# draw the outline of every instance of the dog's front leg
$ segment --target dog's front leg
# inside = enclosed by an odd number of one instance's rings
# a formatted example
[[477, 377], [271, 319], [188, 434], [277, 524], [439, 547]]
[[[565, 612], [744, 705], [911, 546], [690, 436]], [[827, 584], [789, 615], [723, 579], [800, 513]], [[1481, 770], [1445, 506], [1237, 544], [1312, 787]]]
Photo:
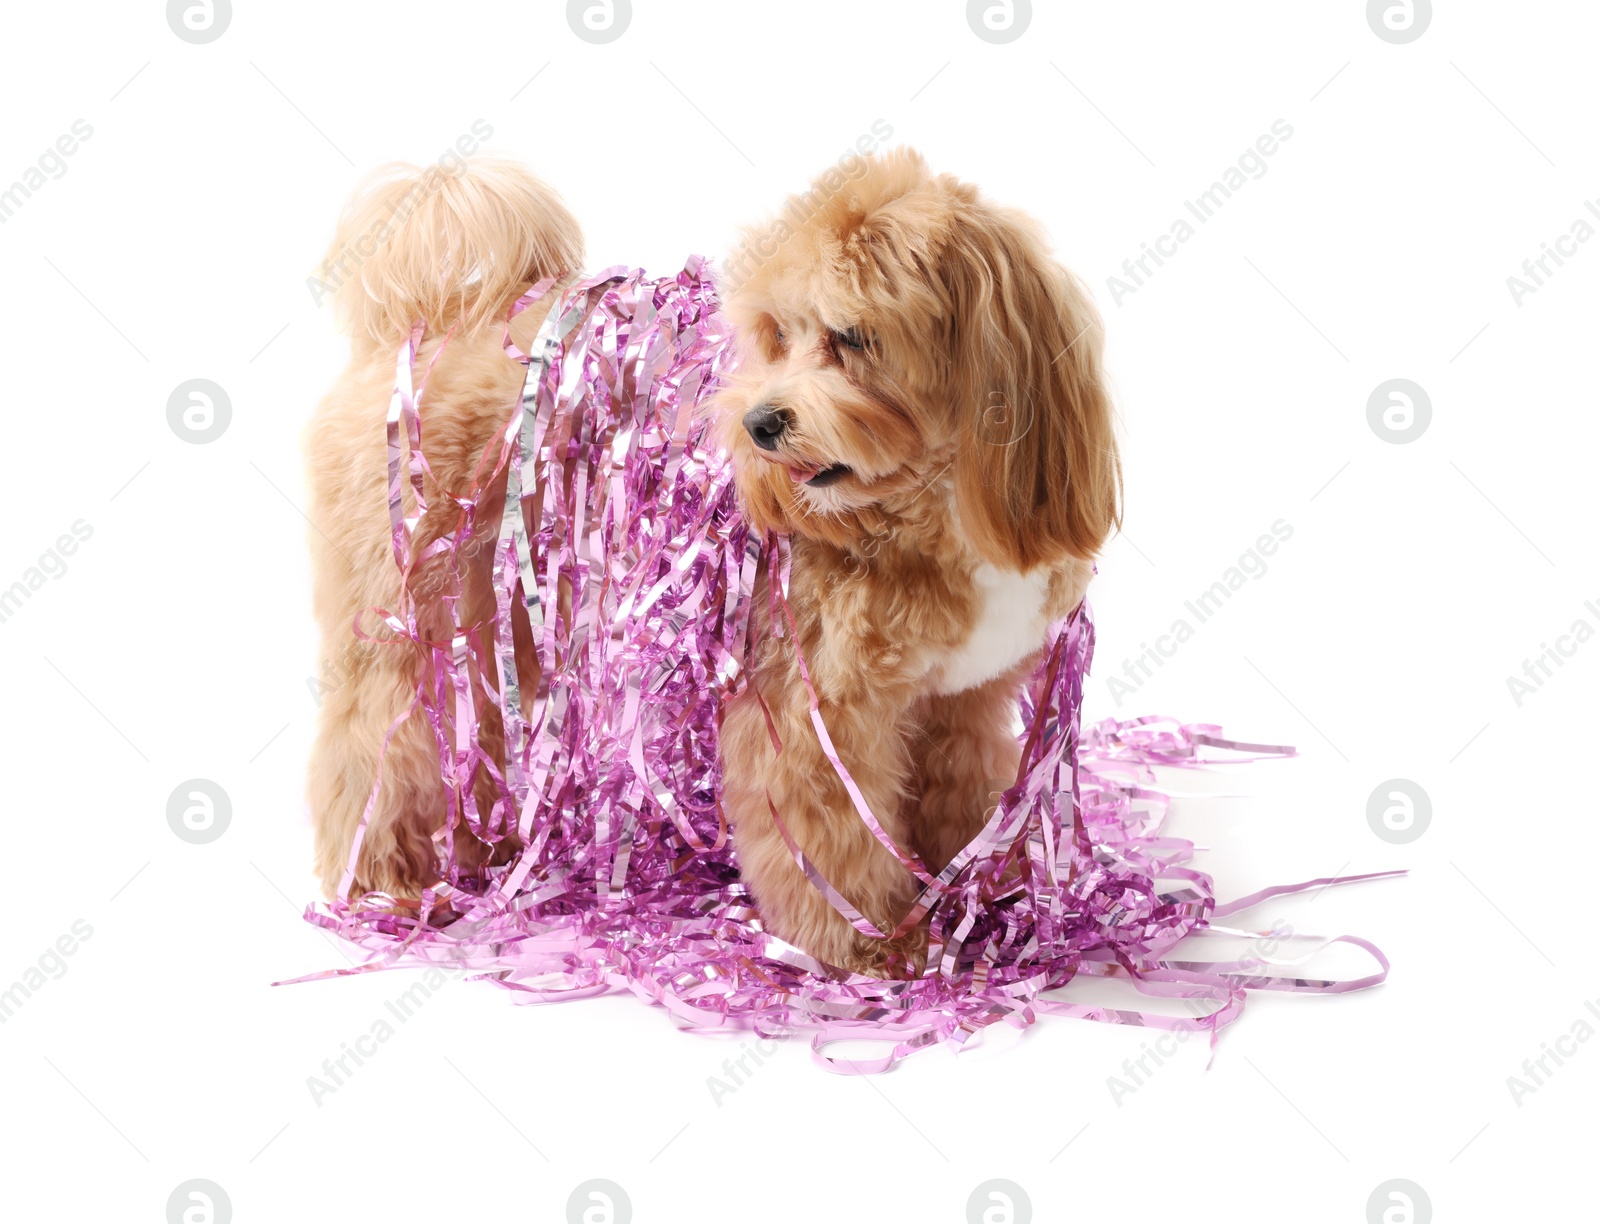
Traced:
[[[859, 933], [805, 876], [790, 853], [772, 817], [769, 797], [793, 839], [833, 888], [881, 931], [890, 932], [908, 910], [919, 888], [916, 879], [869, 831], [820, 745], [788, 639], [783, 640], [768, 665], [756, 670], [751, 687], [727, 705], [722, 728], [723, 797], [741, 867], [768, 930], [831, 965], [877, 977], [902, 976], [920, 971], [926, 954], [926, 928], [920, 927], [894, 941]], [[840, 756], [877, 819], [897, 845], [908, 847], [901, 808], [911, 772], [905, 738], [910, 702], [897, 700], [893, 685], [858, 685], [823, 694], [821, 712]], [[775, 750], [757, 692], [769, 708], [783, 750]], [[827, 666], [811, 662], [819, 684], [828, 687]]]
[[992, 681], [957, 693], [930, 695], [917, 704], [912, 746], [915, 768], [910, 834], [915, 850], [931, 871], [937, 873], [977, 835], [996, 807], [1000, 795], [1015, 782], [1021, 750], [1013, 728], [1021, 682], [1032, 660]]

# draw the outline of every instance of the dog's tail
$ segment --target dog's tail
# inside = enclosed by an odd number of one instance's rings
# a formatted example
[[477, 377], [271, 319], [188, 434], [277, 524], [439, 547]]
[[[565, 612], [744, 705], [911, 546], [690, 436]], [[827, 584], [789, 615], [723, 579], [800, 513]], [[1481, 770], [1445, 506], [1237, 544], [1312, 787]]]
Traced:
[[431, 335], [453, 327], [469, 333], [501, 315], [524, 285], [547, 276], [561, 276], [581, 268], [583, 247], [580, 227], [554, 191], [513, 160], [480, 156], [452, 169], [436, 164], [423, 169], [399, 162], [381, 168], [366, 181], [344, 211], [328, 256], [309, 284], [319, 301], [332, 297], [341, 320], [355, 336], [386, 345], [403, 337], [419, 319]]

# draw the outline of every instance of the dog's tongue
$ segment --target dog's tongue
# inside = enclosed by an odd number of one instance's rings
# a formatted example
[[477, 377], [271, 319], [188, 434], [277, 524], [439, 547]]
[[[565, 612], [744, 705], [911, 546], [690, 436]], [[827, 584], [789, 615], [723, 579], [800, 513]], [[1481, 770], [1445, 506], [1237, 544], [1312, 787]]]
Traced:
[[815, 477], [821, 469], [815, 467], [807, 468], [799, 468], [791, 466], [788, 470], [792, 481], [797, 484], [805, 483]]

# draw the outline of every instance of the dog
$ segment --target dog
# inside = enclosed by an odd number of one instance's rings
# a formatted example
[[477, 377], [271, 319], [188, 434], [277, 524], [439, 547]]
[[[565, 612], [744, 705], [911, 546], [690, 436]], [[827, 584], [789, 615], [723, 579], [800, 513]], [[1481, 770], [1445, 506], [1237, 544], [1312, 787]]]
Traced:
[[[1099, 316], [1082, 285], [1052, 257], [1037, 225], [904, 149], [829, 171], [767, 223], [748, 229], [728, 272], [723, 308], [738, 348], [732, 372], [712, 398], [712, 432], [733, 465], [740, 505], [751, 527], [789, 539], [789, 589], [776, 605], [762, 577], [752, 603], [762, 649], [721, 712], [722, 802], [743, 876], [767, 930], [829, 965], [876, 977], [916, 975], [926, 968], [927, 924], [905, 927], [923, 876], [937, 875], [979, 832], [1018, 772], [1018, 696], [1056, 624], [1083, 600], [1098, 552], [1121, 519], [1121, 477]], [[488, 441], [505, 426], [524, 374], [501, 348], [510, 305], [536, 281], [573, 281], [582, 265], [581, 229], [553, 191], [512, 162], [481, 158], [459, 172], [389, 168], [347, 207], [324, 269], [352, 338], [352, 361], [307, 428], [314, 603], [331, 672], [308, 779], [318, 871], [330, 897], [340, 883], [382, 753], [383, 778], [354, 870], [357, 887], [411, 903], [440, 876], [437, 838], [446, 808], [436, 745], [421, 717], [401, 718], [417, 687], [413, 656], [360, 643], [350, 628], [362, 609], [392, 605], [401, 582], [392, 551], [384, 422], [400, 344], [421, 322], [422, 438], [432, 492], [465, 491]], [[459, 623], [480, 623], [494, 614], [489, 549], [465, 560]], [[436, 577], [425, 560], [406, 577], [422, 631], [449, 634]], [[454, 528], [455, 504], [433, 495], [415, 533], [419, 552]], [[841, 896], [888, 939], [862, 933], [805, 874], [789, 841]], [[515, 845], [457, 838], [457, 861], [469, 870], [504, 860]], [[816, 731], [814, 709], [883, 838], [869, 828]], [[485, 753], [503, 762], [501, 719], [491, 703], [479, 727]], [[516, 625], [517, 671], [537, 672], [525, 623]], [[540, 324], [549, 294], [512, 324], [522, 341]], [[504, 482], [489, 494], [489, 521], [499, 520]], [[480, 810], [494, 801], [488, 778], [478, 778]]]

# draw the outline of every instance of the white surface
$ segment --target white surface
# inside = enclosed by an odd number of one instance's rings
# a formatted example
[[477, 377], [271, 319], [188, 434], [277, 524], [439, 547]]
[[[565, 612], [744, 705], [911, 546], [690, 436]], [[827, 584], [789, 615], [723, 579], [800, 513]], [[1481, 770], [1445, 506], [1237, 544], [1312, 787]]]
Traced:
[[[1589, 1042], [1519, 1107], [1505, 1082], [1600, 996], [1590, 938], [1595, 799], [1577, 775], [1594, 744], [1597, 645], [1585, 645], [1518, 707], [1506, 682], [1596, 602], [1593, 358], [1600, 242], [1585, 245], [1519, 305], [1505, 282], [1600, 197], [1592, 66], [1600, 15], [1590, 4], [1442, 3], [1426, 35], [1402, 47], [1375, 38], [1359, 4], [1041, 4], [1026, 35], [1005, 47], [979, 41], [957, 3], [637, 4], [631, 29], [607, 47], [579, 42], [556, 4], [276, 3], [239, 3], [228, 32], [205, 47], [179, 41], [156, 3], [12, 6], [0, 183], [83, 119], [94, 133], [0, 229], [10, 527], [0, 548], [0, 584], [17, 579], [81, 519], [93, 533], [1, 628], [12, 886], [0, 979], [12, 981], [81, 919], [94, 933], [0, 1029], [11, 1218], [161, 1220], [174, 1186], [201, 1177], [225, 1187], [237, 1220], [563, 1219], [568, 1192], [591, 1176], [623, 1184], [639, 1221], [725, 1219], [761, 1196], [764, 1220], [962, 1220], [972, 1187], [994, 1176], [1025, 1186], [1038, 1220], [1114, 1219], [1164, 1206], [1195, 1221], [1363, 1221], [1372, 1188], [1400, 1176], [1426, 1187], [1437, 1220], [1561, 1219], [1590, 1162], [1600, 1042]], [[1118, 1105], [1106, 1084], [1149, 1034], [1063, 1019], [957, 1058], [932, 1050], [878, 1081], [831, 1078], [787, 1045], [733, 1096], [714, 1101], [706, 1083], [736, 1047], [686, 1035], [630, 997], [516, 1011], [491, 987], [449, 984], [319, 1106], [306, 1082], [412, 983], [395, 975], [272, 990], [269, 981], [342, 961], [296, 914], [314, 892], [300, 789], [315, 710], [298, 431], [344, 354], [304, 283], [359, 172], [389, 158], [432, 159], [479, 119], [563, 191], [587, 230], [591, 267], [626, 261], [667, 273], [691, 250], [711, 254], [882, 120], [938, 164], [1039, 215], [1105, 308], [1128, 468], [1127, 536], [1110, 546], [1094, 588], [1101, 652], [1087, 715], [1164, 711], [1303, 747], [1304, 758], [1213, 781], [1250, 796], [1185, 804], [1176, 828], [1202, 842], [1222, 896], [1330, 872], [1410, 867], [1411, 877], [1265, 905], [1249, 921], [1372, 936], [1395, 961], [1389, 986], [1347, 998], [1257, 997], [1210, 1069], [1196, 1043]], [[1134, 293], [1114, 306], [1107, 282], [1281, 118], [1294, 135]], [[1293, 536], [1117, 710], [1107, 683], [1281, 519]], [[216, 780], [233, 800], [232, 826], [212, 845], [183, 844], [165, 823], [168, 794], [194, 776]], [[1411, 845], [1388, 845], [1367, 827], [1367, 796], [1391, 777], [1412, 778], [1432, 796], [1433, 825]], [[179, 441], [164, 419], [172, 388], [200, 376], [227, 388], [233, 424], [209, 446]], [[1381, 442], [1365, 421], [1372, 388], [1399, 376], [1431, 394], [1432, 427], [1409, 446]]]

